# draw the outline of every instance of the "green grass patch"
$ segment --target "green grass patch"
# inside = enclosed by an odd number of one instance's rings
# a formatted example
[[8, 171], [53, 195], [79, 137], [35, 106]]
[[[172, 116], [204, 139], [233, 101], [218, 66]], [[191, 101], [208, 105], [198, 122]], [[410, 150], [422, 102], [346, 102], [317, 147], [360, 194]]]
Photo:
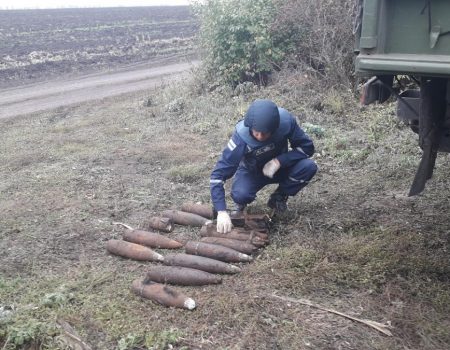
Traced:
[[178, 165], [172, 167], [167, 171], [169, 179], [177, 182], [186, 183], [194, 183], [198, 182], [203, 181], [206, 175], [207, 170], [203, 165], [195, 164], [186, 164], [182, 165]]

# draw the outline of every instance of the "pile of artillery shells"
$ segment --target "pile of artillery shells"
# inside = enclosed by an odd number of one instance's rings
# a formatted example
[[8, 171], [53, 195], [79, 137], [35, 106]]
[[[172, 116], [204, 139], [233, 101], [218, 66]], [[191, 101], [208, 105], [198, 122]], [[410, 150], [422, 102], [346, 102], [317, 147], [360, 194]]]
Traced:
[[[182, 205], [181, 210], [168, 210], [161, 212], [159, 216], [149, 218], [144, 226], [150, 229], [154, 229], [168, 233], [172, 232], [175, 224], [201, 227], [200, 233], [201, 241], [189, 241], [184, 244], [159, 233], [140, 230], [128, 229], [124, 232], [123, 240], [111, 240], [107, 242], [107, 250], [112, 254], [139, 261], [159, 262], [165, 265], [155, 265], [148, 268], [145, 277], [137, 279], [132, 283], [132, 289], [135, 294], [165, 306], [176, 307], [192, 310], [196, 307], [195, 300], [167, 285], [192, 286], [199, 286], [211, 284], [218, 284], [222, 282], [221, 274], [235, 274], [241, 271], [241, 268], [230, 263], [251, 262], [254, 258], [250, 255], [269, 243], [268, 228], [268, 217], [264, 215], [247, 215], [233, 218], [233, 224], [237, 227], [227, 234], [218, 233], [212, 221], [214, 212], [210, 206], [190, 202]], [[184, 248], [185, 253], [171, 253], [163, 255], [150, 248], [165, 249], [179, 249]]]

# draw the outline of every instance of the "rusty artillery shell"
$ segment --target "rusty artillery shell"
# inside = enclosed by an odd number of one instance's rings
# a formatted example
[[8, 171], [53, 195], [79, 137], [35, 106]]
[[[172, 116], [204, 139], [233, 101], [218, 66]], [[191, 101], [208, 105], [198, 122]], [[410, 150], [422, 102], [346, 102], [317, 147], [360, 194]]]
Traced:
[[177, 249], [183, 247], [183, 244], [179, 242], [157, 233], [139, 230], [126, 230], [122, 238], [126, 241], [142, 245], [154, 248]]
[[208, 219], [213, 219], [213, 210], [211, 206], [206, 204], [199, 204], [191, 202], [186, 202], [188, 203], [184, 203], [181, 207], [181, 210], [185, 212], [196, 214]]
[[166, 265], [187, 267], [213, 273], [233, 274], [242, 271], [239, 267], [220, 261], [201, 256], [186, 254], [167, 254], [164, 258], [164, 264]]
[[154, 229], [159, 230], [165, 232], [172, 232], [173, 230], [173, 223], [174, 223], [172, 219], [168, 217], [150, 217], [146, 222], [146, 226], [150, 229]]
[[234, 228], [233, 231], [237, 232], [235, 233], [252, 235], [260, 238], [263, 240], [267, 240], [269, 239], [269, 235], [266, 233], [261, 231], [249, 229], [241, 228]]
[[247, 229], [251, 229], [256, 230], [263, 232], [268, 232], [269, 228], [263, 223], [257, 221], [249, 220], [248, 220], [243, 227]]
[[146, 281], [152, 281], [162, 283], [190, 286], [196, 286], [212, 284], [218, 284], [222, 282], [222, 278], [220, 276], [207, 272], [195, 269], [177, 266], [152, 266], [147, 270]]
[[230, 215], [233, 226], [238, 227], [245, 227], [253, 229], [260, 229], [264, 230], [269, 228], [270, 217], [266, 214], [253, 214], [241, 213], [239, 214], [234, 214]]
[[108, 251], [113, 254], [132, 259], [136, 260], [145, 261], [162, 261], [164, 260], [163, 256], [154, 251], [147, 247], [141, 245], [120, 240], [108, 240], [106, 247]]
[[150, 281], [144, 283], [144, 278], [133, 281], [132, 285], [132, 289], [134, 293], [141, 297], [149, 299], [162, 305], [167, 306], [182, 308], [192, 310], [197, 306], [194, 300], [177, 291], [174, 289], [164, 285]]
[[219, 237], [204, 237], [200, 239], [201, 242], [215, 244], [227, 247], [238, 251], [245, 254], [252, 254], [257, 248], [252, 244], [246, 241], [232, 239]]
[[211, 222], [211, 220], [209, 220], [199, 215], [185, 212], [176, 210], [166, 210], [161, 213], [162, 216], [168, 217], [172, 219], [176, 224], [192, 226], [196, 226], [200, 227], [206, 223]]
[[245, 218], [244, 213], [237, 214], [232, 212], [230, 215], [231, 221], [234, 227], [244, 227], [245, 223]]
[[252, 257], [248, 255], [239, 252], [233, 249], [226, 247], [214, 244], [192, 241], [190, 241], [185, 244], [185, 251], [189, 254], [198, 255], [210, 258], [227, 262], [248, 262], [252, 261]]
[[225, 238], [244, 241], [248, 242], [258, 247], [264, 246], [264, 245], [268, 244], [268, 239], [261, 238], [250, 231], [251, 232], [245, 231], [241, 231], [235, 228], [231, 232], [224, 234], [217, 232], [216, 228], [213, 224], [208, 224], [201, 227], [200, 234], [203, 237], [216, 237]]

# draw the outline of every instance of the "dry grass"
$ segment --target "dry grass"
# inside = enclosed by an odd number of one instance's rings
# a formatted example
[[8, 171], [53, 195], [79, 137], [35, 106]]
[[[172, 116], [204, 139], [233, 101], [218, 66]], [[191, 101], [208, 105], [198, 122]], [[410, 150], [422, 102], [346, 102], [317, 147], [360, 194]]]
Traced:
[[[273, 85], [268, 89], [240, 94], [225, 90], [203, 95], [196, 94], [200, 89], [186, 81], [150, 92], [144, 92], [2, 122], [0, 145], [0, 238], [1, 261], [0, 308], [12, 309], [12, 316], [0, 318], [0, 344], [9, 350], [22, 338], [27, 344], [38, 343], [49, 349], [65, 349], [64, 340], [56, 321], [60, 318], [73, 326], [83, 340], [98, 349], [164, 349], [170, 346], [180, 349], [447, 349], [449, 345], [449, 226], [447, 215], [449, 202], [448, 157], [440, 156], [435, 174], [423, 195], [413, 199], [405, 197], [419, 157], [413, 134], [393, 119], [391, 105], [358, 110], [350, 93], [332, 97], [347, 103], [344, 111], [327, 101], [325, 95], [306, 89], [303, 80], [292, 79], [289, 84]], [[227, 140], [232, 128], [250, 101], [257, 96], [269, 97], [296, 113], [305, 113], [299, 120], [319, 126], [324, 130], [324, 135], [315, 139], [320, 170], [314, 182], [297, 197], [290, 199], [290, 213], [276, 220], [270, 245], [238, 275], [225, 277], [221, 286], [182, 289], [198, 301], [199, 308], [193, 312], [164, 308], [136, 297], [129, 290], [130, 282], [144, 273], [146, 264], [109, 256], [103, 247], [108, 239], [121, 237], [121, 229], [110, 224], [118, 220], [138, 227], [148, 216], [170, 207], [178, 207], [186, 200], [209, 201], [208, 175]], [[359, 317], [392, 323], [394, 337], [388, 338], [364, 326], [322, 311], [278, 301], [267, 296], [275, 292], [295, 298], [305, 298]], [[197, 229], [177, 227], [172, 237], [183, 239], [198, 237]], [[263, 211], [271, 188], [264, 190], [251, 208], [255, 211]]]

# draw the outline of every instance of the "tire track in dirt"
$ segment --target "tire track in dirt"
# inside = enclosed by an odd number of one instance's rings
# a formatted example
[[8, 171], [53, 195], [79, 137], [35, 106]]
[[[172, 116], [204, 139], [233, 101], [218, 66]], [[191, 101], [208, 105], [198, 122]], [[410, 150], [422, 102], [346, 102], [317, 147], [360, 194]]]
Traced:
[[154, 88], [164, 80], [172, 79], [177, 75], [194, 67], [200, 62], [193, 60], [192, 62], [176, 63], [155, 67], [135, 66], [130, 70], [126, 70], [89, 75], [71, 79], [36, 84], [0, 90], [0, 119], [4, 119], [55, 108], [84, 102], [141, 90]]

